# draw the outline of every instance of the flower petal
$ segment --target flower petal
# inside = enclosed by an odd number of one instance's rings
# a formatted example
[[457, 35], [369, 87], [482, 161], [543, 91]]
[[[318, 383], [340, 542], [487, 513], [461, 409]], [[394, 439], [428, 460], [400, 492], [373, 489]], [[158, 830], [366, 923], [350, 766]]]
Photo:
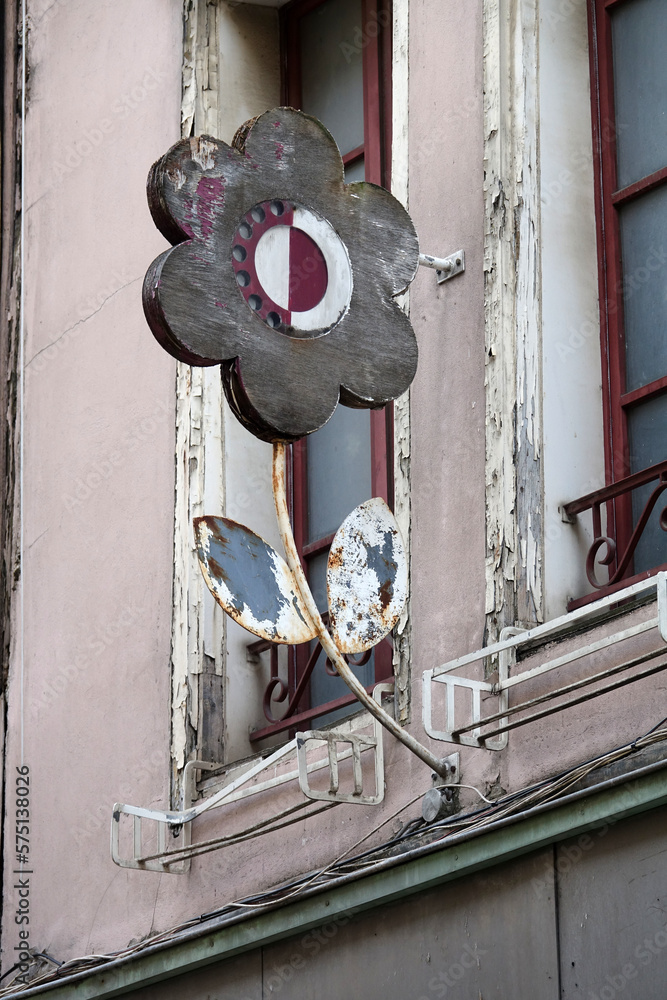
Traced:
[[[415, 373], [418, 349], [411, 326], [393, 299], [412, 280], [418, 265], [418, 242], [407, 211], [386, 190], [364, 183], [345, 186], [341, 156], [331, 136], [320, 122], [295, 110], [282, 108], [263, 114], [240, 129], [233, 148], [208, 136], [180, 141], [152, 168], [148, 187], [151, 210], [158, 227], [175, 246], [155, 260], [144, 282], [144, 307], [150, 327], [165, 350], [186, 363], [202, 365], [221, 363], [226, 394], [238, 418], [257, 436], [272, 441], [292, 441], [317, 429], [329, 419], [339, 401], [355, 407], [377, 407], [405, 392]], [[319, 283], [325, 297], [310, 306], [292, 299], [292, 283], [312, 259], [274, 248], [306, 245], [304, 239], [314, 243], [326, 267]], [[290, 227], [289, 240], [267, 238], [269, 225]], [[301, 232], [301, 243], [291, 237]]]
[[393, 297], [404, 291], [413, 279], [419, 266], [419, 244], [412, 221], [401, 203], [382, 187], [366, 182], [359, 182], [345, 186], [345, 198], [332, 199], [327, 217], [347, 246], [352, 262], [356, 285], [368, 281], [381, 295]]
[[417, 343], [410, 321], [395, 303], [386, 299], [378, 301], [372, 316], [368, 310], [355, 309], [354, 300], [347, 316], [340, 325], [339, 377], [341, 403], [354, 406], [379, 407], [403, 394], [411, 384], [417, 369], [418, 357]]
[[228, 401], [237, 418], [259, 438], [272, 442], [296, 440], [318, 429], [332, 416], [339, 399], [338, 373], [335, 367], [327, 369], [321, 342], [293, 340], [276, 333], [274, 340], [267, 341], [263, 351], [245, 352], [243, 358], [223, 367], [223, 383]]
[[228, 187], [235, 189], [251, 180], [253, 171], [243, 155], [225, 143], [208, 136], [180, 140], [153, 165], [148, 177], [147, 194], [150, 210], [157, 227], [172, 244], [195, 238], [208, 240], [215, 226], [224, 220], [224, 207]]
[[243, 139], [242, 148], [252, 162], [260, 163], [263, 172], [273, 175], [272, 183], [276, 185], [274, 196], [282, 195], [282, 191], [297, 191], [301, 202], [312, 207], [321, 199], [323, 190], [333, 188], [340, 194], [344, 188], [344, 170], [341, 155], [334, 139], [324, 125], [313, 117], [290, 108], [278, 108], [260, 115], [251, 125]]
[[[228, 275], [208, 259], [199, 243], [188, 242], [165, 252], [153, 262], [146, 275], [143, 288], [143, 302], [145, 315], [152, 332], [163, 348], [180, 361], [193, 365], [208, 366], [236, 356], [240, 344], [239, 321], [245, 319], [246, 308], [238, 294], [230, 267]], [[211, 271], [215, 267], [217, 281], [211, 280]]]

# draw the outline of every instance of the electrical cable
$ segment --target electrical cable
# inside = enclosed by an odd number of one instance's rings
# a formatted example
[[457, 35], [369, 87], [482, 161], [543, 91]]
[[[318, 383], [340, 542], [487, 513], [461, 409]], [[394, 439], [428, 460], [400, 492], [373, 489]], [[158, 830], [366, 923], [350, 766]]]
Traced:
[[[173, 940], [182, 932], [212, 919], [231, 914], [236, 910], [253, 910], [283, 903], [343, 874], [366, 873], [380, 866], [386, 859], [387, 852], [395, 849], [398, 844], [407, 840], [418, 841], [438, 830], [443, 830], [443, 836], [427, 845], [432, 848], [446, 844], [447, 838], [456, 830], [472, 832], [538, 804], [545, 804], [580, 781], [593, 771], [667, 739], [667, 729], [659, 729], [667, 720], [667, 716], [637, 739], [518, 791], [503, 796], [484, 807], [429, 824], [419, 819], [411, 820], [394, 838], [351, 858], [347, 856], [403, 811], [421, 798], [425, 792], [414, 797], [396, 810], [325, 867], [274, 889], [232, 902], [217, 910], [202, 914], [128, 948], [102, 955], [94, 954], [72, 960], [16, 989], [11, 985], [0, 990], [0, 997], [93, 969], [113, 961], [134, 956], [152, 946]], [[0, 981], [13, 971], [16, 966], [2, 976]], [[422, 823], [416, 831], [412, 828], [418, 823]], [[400, 854], [395, 858], [400, 863]]]

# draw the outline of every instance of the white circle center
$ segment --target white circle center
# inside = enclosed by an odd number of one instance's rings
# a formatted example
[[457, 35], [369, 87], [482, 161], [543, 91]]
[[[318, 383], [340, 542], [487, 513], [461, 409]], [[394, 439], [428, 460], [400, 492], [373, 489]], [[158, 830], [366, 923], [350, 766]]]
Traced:
[[329, 222], [303, 207], [295, 206], [292, 225], [277, 225], [270, 228], [262, 235], [256, 247], [254, 261], [258, 281], [269, 297], [282, 309], [289, 310], [290, 298], [290, 283], [297, 282], [303, 277], [290, 261], [290, 231], [292, 226], [305, 232], [319, 248], [326, 264], [328, 277], [326, 290], [321, 300], [312, 308], [301, 312], [292, 310], [290, 314], [290, 325], [295, 329], [304, 331], [330, 328], [338, 322], [349, 306], [353, 286], [351, 265], [345, 246]]

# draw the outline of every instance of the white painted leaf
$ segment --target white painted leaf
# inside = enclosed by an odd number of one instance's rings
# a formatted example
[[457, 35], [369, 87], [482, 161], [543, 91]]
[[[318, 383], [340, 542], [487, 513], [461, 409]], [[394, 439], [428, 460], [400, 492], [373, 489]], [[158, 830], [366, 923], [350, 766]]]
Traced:
[[328, 559], [327, 580], [330, 626], [336, 644], [342, 653], [359, 653], [371, 648], [389, 633], [398, 620], [407, 598], [408, 579], [406, 554], [396, 520], [384, 500], [375, 498], [358, 506], [345, 520], [334, 537]]
[[231, 617], [250, 632], [272, 642], [297, 644], [307, 641], [316, 635], [289, 568], [284, 560], [266, 541], [246, 527], [226, 518], [211, 516], [194, 518], [194, 527], [201, 570], [208, 586], [216, 600]]

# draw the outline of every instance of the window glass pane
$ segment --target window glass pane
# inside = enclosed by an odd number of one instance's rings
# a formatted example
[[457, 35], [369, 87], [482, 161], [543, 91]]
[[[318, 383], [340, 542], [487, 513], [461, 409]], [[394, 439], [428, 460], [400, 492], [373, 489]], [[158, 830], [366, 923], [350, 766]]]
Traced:
[[345, 183], [351, 183], [365, 180], [365, 167], [364, 158], [362, 157], [345, 167]]
[[[631, 409], [628, 415], [628, 426], [631, 472], [638, 472], [667, 458], [667, 395], [661, 395]], [[634, 569], [637, 573], [667, 562], [667, 533], [660, 528], [658, 519], [661, 511], [667, 502], [667, 492], [658, 501], [636, 550]], [[636, 523], [651, 493], [656, 486], [657, 481], [633, 492], [633, 522]]]
[[[349, 688], [339, 676], [330, 676], [325, 669], [325, 658], [322, 652], [311, 675], [310, 686], [311, 705], [321, 705], [349, 694]], [[324, 553], [309, 560], [309, 583], [319, 607], [322, 612], [327, 609], [326, 584], [326, 573], [328, 553]], [[365, 687], [374, 682], [374, 652], [366, 664], [356, 667], [352, 665], [354, 672]], [[359, 708], [356, 703], [316, 719], [315, 728], [349, 714]], [[315, 648], [313, 643], [311, 649]]]
[[621, 207], [619, 213], [623, 266], [626, 355], [626, 391], [632, 390], [667, 374], [667, 185]]
[[307, 438], [308, 500], [308, 540], [313, 541], [331, 534], [337, 530], [344, 519], [356, 506], [371, 497], [370, 411], [352, 409], [339, 405], [328, 423]]
[[667, 56], [667, 3], [663, 0], [634, 0], [611, 10], [612, 24], [617, 148], [618, 185], [622, 188], [667, 165]]
[[364, 144], [362, 49], [358, 41], [361, 37], [361, 0], [328, 0], [301, 18], [300, 30], [302, 110], [320, 119], [330, 131], [344, 154]]

